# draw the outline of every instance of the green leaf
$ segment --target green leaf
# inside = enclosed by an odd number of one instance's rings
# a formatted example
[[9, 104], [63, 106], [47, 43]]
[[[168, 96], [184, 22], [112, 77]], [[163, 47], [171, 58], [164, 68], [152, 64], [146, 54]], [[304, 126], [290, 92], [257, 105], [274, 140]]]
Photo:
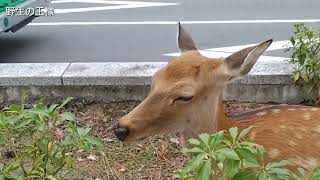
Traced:
[[97, 138], [91, 137], [86, 137], [86, 139], [90, 144], [98, 146], [102, 146], [103, 145], [103, 141]]
[[320, 178], [320, 170], [318, 166], [317, 168], [313, 169], [311, 177], [311, 180], [319, 180]]
[[274, 174], [269, 174], [269, 180], [282, 180], [284, 178], [286, 180], [289, 178], [286, 178], [280, 175]]
[[268, 180], [268, 176], [266, 172], [262, 172], [259, 176], [259, 180]]
[[34, 166], [38, 166], [40, 164], [44, 163], [44, 158], [46, 154], [40, 154], [42, 155], [38, 156], [34, 159], [33, 158], [33, 162]]
[[20, 168], [20, 165], [16, 162], [12, 162], [14, 163], [9, 164], [9, 166], [8, 166], [3, 170], [6, 172], [10, 174], [11, 174]]
[[57, 157], [53, 159], [55, 165], [59, 167], [61, 167], [63, 165], [64, 161], [64, 157], [58, 158]]
[[304, 62], [306, 58], [306, 55], [303, 51], [303, 53], [298, 55], [298, 58], [303, 62]]
[[62, 102], [62, 104], [57, 108], [60, 109], [63, 107], [72, 100], [75, 98], [72, 97], [68, 97], [67, 99]]
[[276, 174], [278, 176], [284, 175], [287, 176], [291, 176], [291, 171], [287, 169], [281, 168], [273, 168], [267, 171], [269, 174]]
[[10, 111], [16, 112], [20, 112], [21, 110], [20, 106], [13, 104], [9, 106]]
[[236, 160], [240, 160], [240, 159], [236, 152], [233, 151], [227, 148], [223, 148], [221, 153], [228, 159]]
[[69, 156], [67, 156], [65, 160], [67, 169], [71, 170], [73, 167], [73, 163], [74, 163], [73, 159]]
[[264, 162], [265, 150], [263, 146], [259, 145], [258, 147], [257, 145], [257, 152], [258, 156], [262, 162]]
[[238, 128], [236, 127], [232, 127], [234, 128], [230, 128], [229, 131], [232, 138], [233, 143], [235, 143], [237, 135], [238, 135]]
[[7, 174], [3, 175], [0, 173], [0, 180], [22, 180], [22, 178], [17, 176], [9, 175], [5, 175]]
[[267, 164], [266, 168], [268, 169], [269, 168], [276, 168], [286, 166], [292, 164], [292, 162], [287, 160], [283, 160], [279, 162], [275, 162]]
[[195, 145], [199, 145], [200, 143], [200, 141], [196, 139], [192, 138], [188, 140], [189, 144]]
[[44, 99], [43, 98], [39, 98], [41, 99], [33, 106], [35, 110], [36, 109], [41, 109], [44, 105]]
[[39, 115], [46, 116], [44, 117], [49, 117], [51, 116], [47, 113], [49, 112], [45, 112], [47, 111], [43, 109], [29, 109], [28, 111], [29, 113], [33, 113]]
[[239, 135], [238, 139], [240, 139], [247, 135], [253, 127], [254, 126], [251, 126], [241, 131]]
[[224, 133], [225, 132], [221, 131], [217, 133], [216, 133], [212, 139], [209, 144], [211, 145], [209, 146], [214, 146], [212, 147], [216, 146], [222, 142], [224, 138]]
[[226, 163], [224, 169], [225, 167], [225, 172], [227, 175], [229, 180], [230, 179], [231, 179], [238, 173], [239, 169], [240, 160], [232, 160], [228, 159], [230, 160], [226, 160]]
[[238, 173], [234, 176], [232, 180], [256, 180], [256, 174], [253, 172], [240, 172]]
[[86, 136], [89, 132], [90, 132], [91, 128], [77, 128], [77, 132], [80, 137]]
[[32, 122], [32, 119], [21, 119], [18, 124], [17, 123], [15, 127], [14, 125], [14, 129], [18, 129], [22, 128], [26, 126]]
[[58, 104], [54, 104], [49, 107], [49, 112], [52, 113], [56, 110], [55, 109], [60, 105]]
[[48, 148], [47, 144], [44, 140], [43, 142], [43, 138], [42, 141], [38, 141], [37, 144], [37, 146], [42, 153], [46, 153]]
[[187, 173], [197, 168], [203, 163], [204, 155], [205, 154], [200, 154], [196, 156], [195, 156], [187, 162], [187, 164], [185, 168], [182, 169], [183, 173]]
[[62, 144], [66, 146], [73, 144], [73, 142], [74, 142], [70, 136], [67, 136], [64, 140], [63, 142], [62, 140]]
[[47, 163], [46, 166], [47, 173], [48, 175], [52, 175], [54, 172], [54, 168], [51, 163]]
[[43, 121], [36, 121], [35, 124], [35, 126], [37, 130], [42, 132], [46, 130], [46, 126], [47, 127], [45, 122]]
[[238, 151], [239, 155], [248, 162], [250, 163], [251, 167], [259, 167], [259, 163], [257, 162], [256, 157], [252, 152], [245, 148], [240, 148]]
[[198, 147], [194, 147], [190, 149], [186, 148], [184, 148], [180, 151], [183, 153], [200, 153], [205, 152], [203, 150]]
[[6, 144], [7, 139], [4, 135], [0, 134], [0, 145], [2, 145]]
[[298, 171], [300, 175], [304, 177], [305, 175], [305, 170], [302, 168], [298, 168]]
[[63, 119], [68, 121], [75, 122], [76, 120], [76, 118], [74, 114], [70, 112], [65, 112], [61, 114], [61, 115]]
[[198, 174], [197, 180], [210, 180], [210, 178], [212, 171], [212, 163], [211, 159], [210, 159], [206, 161], [200, 169], [199, 173]]
[[53, 180], [59, 180], [57, 178], [52, 175], [48, 175], [50, 176], [46, 176], [46, 179]]
[[8, 129], [9, 125], [8, 121], [7, 120], [6, 118], [5, 120], [4, 114], [0, 114], [0, 129]]
[[307, 75], [303, 73], [301, 73], [301, 78], [306, 82], [310, 81], [309, 80]]
[[200, 140], [206, 145], [210, 144], [209, 143], [209, 134], [205, 133], [203, 133], [199, 135]]
[[301, 73], [297, 72], [294, 74], [294, 78], [293, 78], [295, 82], [299, 80], [300, 74]]

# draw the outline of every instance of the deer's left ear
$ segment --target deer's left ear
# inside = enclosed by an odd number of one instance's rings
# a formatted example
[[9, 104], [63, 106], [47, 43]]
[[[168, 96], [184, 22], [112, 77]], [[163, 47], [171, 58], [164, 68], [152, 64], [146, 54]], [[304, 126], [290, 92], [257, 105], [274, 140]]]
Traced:
[[270, 39], [255, 46], [249, 47], [241, 50], [233, 54], [226, 58], [225, 57], [225, 61], [223, 65], [223, 70], [228, 77], [229, 80], [232, 80], [239, 79], [248, 74], [252, 68], [259, 58], [271, 44], [272, 43], [272, 39]]
[[180, 50], [180, 52], [192, 51], [196, 51], [197, 49], [195, 44], [190, 34], [181, 26], [180, 22], [178, 22], [177, 33], [177, 44]]

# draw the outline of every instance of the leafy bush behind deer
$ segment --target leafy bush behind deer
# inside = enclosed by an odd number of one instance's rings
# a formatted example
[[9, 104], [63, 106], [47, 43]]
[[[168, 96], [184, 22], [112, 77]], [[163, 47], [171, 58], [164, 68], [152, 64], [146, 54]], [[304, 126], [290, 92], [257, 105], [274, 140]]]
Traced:
[[303, 86], [307, 85], [309, 89], [306, 89], [306, 100], [313, 101], [319, 97], [314, 97], [309, 93], [314, 89], [318, 89], [320, 82], [320, 30], [310, 27], [306, 27], [304, 23], [294, 24], [294, 35], [290, 38], [290, 42], [286, 51], [290, 51], [291, 53], [289, 61], [294, 67], [294, 71], [292, 75], [294, 82], [298, 84]]

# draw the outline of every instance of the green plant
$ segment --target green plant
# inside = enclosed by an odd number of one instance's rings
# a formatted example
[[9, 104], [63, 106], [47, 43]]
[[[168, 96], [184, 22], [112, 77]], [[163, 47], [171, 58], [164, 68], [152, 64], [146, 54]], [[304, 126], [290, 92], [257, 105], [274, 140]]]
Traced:
[[[235, 127], [230, 129], [228, 134], [226, 134], [222, 131], [211, 135], [205, 134], [200, 134], [198, 139], [189, 139], [188, 141], [191, 147], [182, 149], [182, 153], [190, 153], [193, 157], [189, 160], [188, 160], [185, 166], [177, 172], [177, 177], [184, 180], [187, 179], [208, 180], [212, 178], [215, 179], [223, 179], [246, 180], [257, 179], [261, 180], [286, 179], [303, 179], [304, 175], [304, 171], [301, 167], [299, 170], [300, 172], [299, 176], [284, 167], [291, 164], [291, 162], [287, 160], [283, 160], [278, 162], [265, 163], [265, 151], [263, 146], [254, 143], [243, 139], [252, 127], [245, 129], [238, 134], [238, 129]], [[315, 169], [313, 175], [315, 180], [319, 177], [319, 169]]]
[[320, 31], [306, 26], [302, 23], [294, 24], [294, 35], [290, 39], [289, 48], [285, 49], [288, 51], [291, 51], [291, 56], [289, 60], [289, 63], [293, 64], [294, 70], [292, 77], [295, 83], [304, 85], [307, 84], [311, 86], [308, 91], [308, 94], [316, 87], [319, 85], [320, 81]]
[[60, 104], [54, 104], [47, 107], [42, 100], [30, 108], [26, 108], [24, 102], [25, 98], [23, 98], [22, 106], [12, 105], [0, 111], [0, 145], [3, 145], [7, 151], [12, 154], [14, 161], [9, 162], [5, 165], [0, 163], [0, 179], [55, 179], [60, 176], [63, 169], [68, 171], [72, 170], [74, 160], [73, 159], [74, 152], [80, 149], [89, 150], [97, 146], [102, 146], [102, 141], [89, 135], [90, 128], [77, 127], [76, 123], [76, 119], [73, 113], [64, 111], [64, 106], [73, 98], [69, 98]]

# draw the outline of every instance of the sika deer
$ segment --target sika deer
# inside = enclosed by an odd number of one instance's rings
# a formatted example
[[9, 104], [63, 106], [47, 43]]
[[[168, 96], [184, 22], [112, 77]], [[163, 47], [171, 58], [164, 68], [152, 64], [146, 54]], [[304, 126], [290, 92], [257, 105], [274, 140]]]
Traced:
[[191, 37], [179, 24], [178, 31], [178, 45], [181, 51], [181, 56], [174, 59], [161, 69], [153, 76], [150, 93], [142, 102], [129, 113], [120, 119], [115, 128], [115, 135], [122, 141], [130, 141], [158, 134], [175, 133], [179, 132], [181, 136], [180, 142], [182, 146], [186, 146], [186, 140], [204, 132], [211, 133], [237, 126], [241, 129], [250, 126], [255, 126], [249, 135], [249, 138], [254, 140], [254, 142], [262, 145], [266, 148], [268, 161], [277, 161], [285, 159], [291, 159], [298, 165], [309, 169], [320, 164], [320, 108], [304, 106], [282, 105], [268, 107], [253, 111], [240, 115], [236, 118], [227, 118], [224, 112], [223, 99], [223, 91], [226, 85], [236, 79], [241, 78], [249, 72], [258, 59], [273, 41], [271, 40], [266, 41], [258, 45], [247, 48], [233, 54], [225, 59], [221, 58], [208, 58], [203, 56], [198, 52], [194, 43]]

